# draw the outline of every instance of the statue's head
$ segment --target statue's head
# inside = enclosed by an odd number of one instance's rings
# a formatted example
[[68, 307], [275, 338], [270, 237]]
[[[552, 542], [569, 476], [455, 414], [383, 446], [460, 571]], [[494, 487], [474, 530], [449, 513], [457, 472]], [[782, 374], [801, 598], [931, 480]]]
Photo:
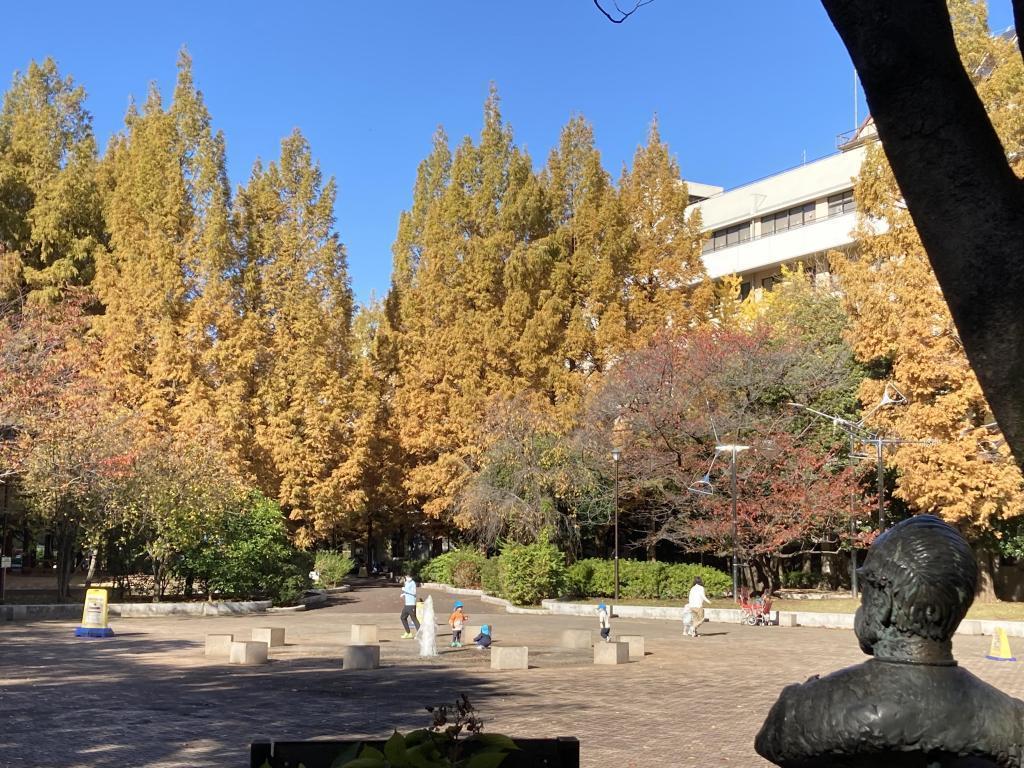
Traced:
[[855, 630], [863, 652], [872, 654], [879, 641], [885, 639], [913, 638], [948, 643], [974, 599], [978, 579], [976, 560], [966, 540], [952, 527], [935, 516], [920, 515], [901, 522], [877, 538], [869, 550], [864, 564], [858, 571], [862, 586], [862, 603], [856, 614]]

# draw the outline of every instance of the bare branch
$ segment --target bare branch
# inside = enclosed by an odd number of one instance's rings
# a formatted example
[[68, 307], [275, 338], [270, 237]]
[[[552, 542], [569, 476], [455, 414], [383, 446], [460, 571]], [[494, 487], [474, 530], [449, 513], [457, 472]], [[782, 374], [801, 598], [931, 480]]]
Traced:
[[621, 24], [640, 8], [653, 2], [655, 0], [637, 0], [633, 8], [627, 12], [622, 10], [617, 3], [613, 1], [614, 8], [620, 15], [619, 19], [613, 16], [601, 5], [600, 0], [593, 0], [594, 4], [605, 17], [614, 24]]

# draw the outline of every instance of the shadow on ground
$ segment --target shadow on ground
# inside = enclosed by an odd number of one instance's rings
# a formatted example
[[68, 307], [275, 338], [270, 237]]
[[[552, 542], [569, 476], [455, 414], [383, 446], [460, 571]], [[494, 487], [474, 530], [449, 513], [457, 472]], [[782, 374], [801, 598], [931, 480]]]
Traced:
[[[426, 726], [429, 718], [423, 706], [451, 701], [462, 692], [481, 705], [498, 693], [490, 683], [468, 670], [432, 665], [404, 664], [371, 671], [342, 671], [339, 658], [282, 659], [260, 667], [241, 667], [206, 662], [198, 642], [148, 639], [146, 634], [126, 633], [107, 640], [81, 640], [69, 636], [67, 625], [39, 624], [5, 632], [0, 650], [0, 764], [14, 768], [29, 766], [87, 766], [99, 768], [157, 765], [246, 766], [251, 741], [386, 736], [395, 728], [402, 730]], [[141, 729], [147, 734], [143, 746], [131, 733]], [[61, 732], [60, 738], [47, 739], [55, 730]]]

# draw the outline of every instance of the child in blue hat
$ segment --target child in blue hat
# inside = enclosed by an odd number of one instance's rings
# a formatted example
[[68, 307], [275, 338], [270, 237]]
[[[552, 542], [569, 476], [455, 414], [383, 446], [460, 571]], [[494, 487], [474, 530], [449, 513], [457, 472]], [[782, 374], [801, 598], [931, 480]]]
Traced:
[[599, 622], [600, 632], [602, 639], [606, 642], [610, 642], [610, 633], [611, 629], [610, 622], [610, 613], [605, 603], [600, 603], [597, 607], [597, 611]]
[[478, 650], [483, 650], [489, 648], [492, 642], [490, 625], [485, 624], [480, 627], [480, 632], [473, 640]]
[[456, 601], [454, 604], [454, 609], [449, 619], [449, 623], [453, 631], [451, 647], [457, 648], [462, 647], [462, 633], [465, 623], [468, 619], [468, 615], [464, 613], [463, 601]]

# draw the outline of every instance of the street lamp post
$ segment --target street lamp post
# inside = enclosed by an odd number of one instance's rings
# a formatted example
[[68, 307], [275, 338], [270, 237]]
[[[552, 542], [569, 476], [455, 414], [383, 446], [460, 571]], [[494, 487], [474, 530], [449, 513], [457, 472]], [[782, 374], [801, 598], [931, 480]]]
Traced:
[[738, 599], [739, 581], [738, 532], [736, 475], [736, 454], [749, 448], [751, 446], [731, 444], [728, 445], [716, 445], [715, 450], [720, 453], [728, 452], [731, 458], [730, 475], [730, 487], [732, 518], [732, 547], [733, 551], [732, 558], [733, 594], [734, 600]]
[[619, 511], [618, 494], [618, 484], [619, 462], [621, 458], [621, 450], [618, 448], [613, 448], [611, 452], [611, 456], [614, 466], [614, 559], [614, 600], [617, 602], [619, 598], [619, 532], [618, 515]]

